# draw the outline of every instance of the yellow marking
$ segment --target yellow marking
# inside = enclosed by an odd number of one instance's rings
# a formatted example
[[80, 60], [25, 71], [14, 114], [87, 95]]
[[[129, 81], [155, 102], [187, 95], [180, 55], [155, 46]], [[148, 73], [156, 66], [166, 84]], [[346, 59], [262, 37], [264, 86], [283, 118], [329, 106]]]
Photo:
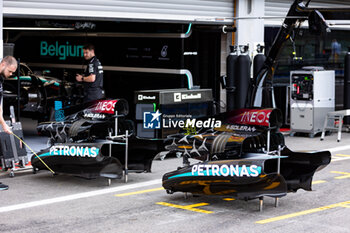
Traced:
[[183, 149], [192, 149], [192, 146], [182, 145], [180, 146], [178, 146], [178, 148]]
[[233, 198], [224, 198], [221, 200], [230, 201], [236, 200]]
[[269, 190], [279, 186], [280, 184], [280, 182], [272, 182], [272, 184], [264, 188], [264, 190]]
[[114, 195], [117, 197], [120, 197], [132, 195], [140, 194], [144, 193], [157, 191], [162, 190], [164, 190], [164, 188], [154, 188], [156, 189], [151, 189], [143, 190], [134, 192], [119, 194]]
[[213, 183], [227, 183], [231, 181], [227, 180], [192, 180], [190, 181], [184, 181], [179, 184], [183, 185], [192, 184], [197, 184], [203, 186], [203, 192], [208, 195], [222, 195], [229, 194], [237, 191], [233, 189], [220, 192], [214, 193], [211, 192], [210, 188], [210, 184]]
[[[236, 190], [232, 189], [231, 190], [227, 190], [220, 192], [214, 193], [210, 193], [207, 195], [224, 195], [231, 194], [237, 192]], [[205, 191], [204, 189], [203, 191]]]
[[344, 204], [339, 207], [350, 208], [349, 204]]
[[327, 181], [323, 180], [319, 180], [317, 181], [313, 181], [312, 184], [316, 184], [325, 183]]
[[245, 138], [243, 137], [231, 136], [228, 140], [228, 142], [243, 142]]
[[273, 222], [287, 219], [295, 217], [301, 216], [318, 212], [331, 209], [333, 208], [340, 207], [349, 208], [350, 201], [345, 201], [347, 202], [343, 202], [326, 206], [321, 207], [307, 210], [294, 213], [280, 216], [263, 220], [258, 221], [255, 223], [262, 224], [269, 223]]
[[192, 180], [188, 181], [183, 181], [180, 183], [181, 185], [192, 184], [206, 185], [210, 183], [219, 183], [223, 182], [227, 183], [231, 181], [228, 180]]
[[350, 157], [350, 155], [342, 154], [336, 154], [336, 156], [346, 157]]
[[188, 205], [185, 207], [189, 208], [192, 208], [204, 206], [209, 205], [208, 203], [198, 203], [196, 204]]
[[196, 208], [194, 207], [197, 207], [209, 205], [209, 203], [201, 203], [190, 205], [185, 206], [172, 204], [170, 203], [162, 202], [158, 202], [155, 204], [157, 204], [170, 207], [182, 209], [197, 212], [209, 214], [214, 213], [213, 211], [208, 211]]
[[332, 171], [331, 172], [331, 173], [342, 174], [345, 176], [340, 176], [334, 178], [336, 179], [341, 179], [350, 178], [350, 173], [346, 172]]

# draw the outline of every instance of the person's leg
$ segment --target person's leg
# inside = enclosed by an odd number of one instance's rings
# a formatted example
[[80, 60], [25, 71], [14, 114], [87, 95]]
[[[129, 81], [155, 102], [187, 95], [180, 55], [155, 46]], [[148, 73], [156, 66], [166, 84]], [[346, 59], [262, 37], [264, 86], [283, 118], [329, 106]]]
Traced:
[[[0, 191], [3, 190], [7, 190], [9, 187], [7, 185], [3, 184], [0, 182]], [[0, 100], [0, 106], [2, 106], [3, 98], [1, 95]]]

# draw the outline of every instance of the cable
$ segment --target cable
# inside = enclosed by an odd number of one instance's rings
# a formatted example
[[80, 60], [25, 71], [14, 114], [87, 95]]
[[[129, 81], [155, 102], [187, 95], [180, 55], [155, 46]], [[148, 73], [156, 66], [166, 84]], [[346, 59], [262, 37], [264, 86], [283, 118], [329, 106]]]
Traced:
[[308, 6], [311, 0], [308, 0], [306, 4], [305, 3], [305, 7], [309, 7]]
[[33, 152], [36, 157], [48, 168], [48, 170], [54, 174], [56, 173], [41, 159], [28, 145], [19, 137], [11, 131], [12, 136], [13, 135], [18, 139]]

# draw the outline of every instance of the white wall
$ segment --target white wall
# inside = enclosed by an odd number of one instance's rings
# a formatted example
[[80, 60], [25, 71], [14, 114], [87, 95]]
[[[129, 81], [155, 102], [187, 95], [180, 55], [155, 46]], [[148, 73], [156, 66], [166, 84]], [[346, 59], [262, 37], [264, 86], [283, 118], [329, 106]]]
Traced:
[[[264, 43], [264, 20], [255, 18], [256, 19], [237, 19], [236, 45], [244, 45], [249, 44], [249, 50], [251, 55], [256, 52], [256, 45], [260, 43], [262, 46]], [[237, 0], [237, 8], [236, 10], [238, 18], [243, 17], [243, 18], [256, 17], [264, 17], [265, 9], [265, 0]]]

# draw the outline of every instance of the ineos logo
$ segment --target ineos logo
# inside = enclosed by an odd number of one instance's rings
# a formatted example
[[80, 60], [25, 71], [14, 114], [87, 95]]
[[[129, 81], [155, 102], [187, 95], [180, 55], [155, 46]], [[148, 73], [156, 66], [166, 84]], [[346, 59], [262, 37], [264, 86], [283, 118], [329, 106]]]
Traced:
[[117, 101], [115, 100], [111, 101], [103, 101], [99, 102], [95, 109], [95, 111], [99, 112], [103, 112], [113, 114], [115, 109], [115, 105]]
[[250, 111], [246, 111], [248, 112], [244, 112], [241, 118], [241, 123], [249, 124], [250, 123], [269, 124], [269, 119], [271, 112], [257, 111], [254, 112]]
[[262, 112], [258, 113], [258, 114], [256, 118], [259, 123], [261, 123], [265, 121], [266, 117], [265, 112]]

